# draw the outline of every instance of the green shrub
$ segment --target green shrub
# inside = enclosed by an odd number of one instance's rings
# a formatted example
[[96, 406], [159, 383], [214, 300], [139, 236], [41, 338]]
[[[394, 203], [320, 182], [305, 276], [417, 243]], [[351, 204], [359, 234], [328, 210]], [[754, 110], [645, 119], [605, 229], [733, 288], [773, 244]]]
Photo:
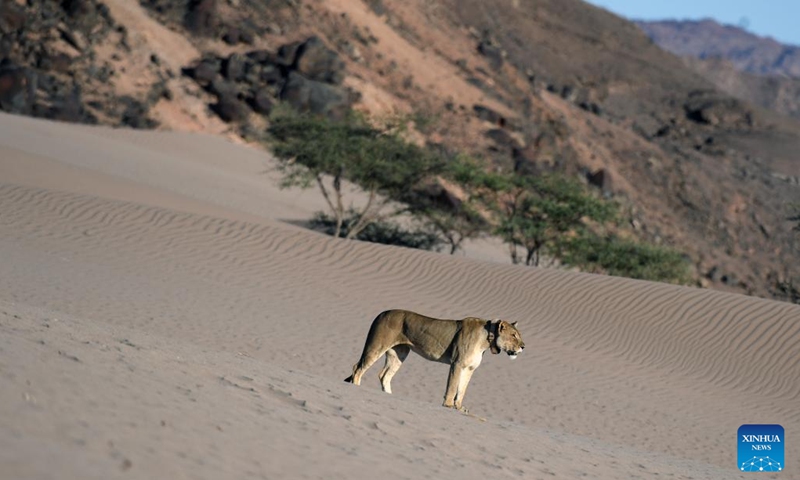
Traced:
[[566, 242], [562, 251], [562, 261], [566, 264], [577, 266], [585, 271], [639, 279], [680, 284], [687, 284], [690, 279], [688, 262], [680, 252], [664, 247], [621, 239], [617, 237], [602, 237], [586, 235]]

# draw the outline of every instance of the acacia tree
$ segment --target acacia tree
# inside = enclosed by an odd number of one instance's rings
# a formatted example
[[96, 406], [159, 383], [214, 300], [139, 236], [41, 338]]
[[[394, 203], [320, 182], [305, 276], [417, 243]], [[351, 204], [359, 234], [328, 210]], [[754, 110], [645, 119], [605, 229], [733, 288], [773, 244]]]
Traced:
[[522, 247], [525, 251], [524, 261], [526, 265], [539, 266], [542, 252], [547, 252], [560, 258], [570, 234], [585, 229], [584, 219], [603, 223], [612, 219], [615, 212], [614, 206], [587, 193], [581, 184], [559, 176], [549, 175], [536, 177], [524, 176], [517, 176], [510, 179], [501, 193], [500, 206], [501, 218], [496, 232], [509, 244], [510, 255], [513, 263], [522, 263], [517, 248]]
[[425, 178], [443, 171], [444, 162], [441, 157], [407, 142], [401, 136], [396, 124], [383, 131], [374, 128], [360, 115], [352, 113], [340, 121], [307, 114], [300, 114], [287, 109], [278, 109], [272, 117], [269, 129], [274, 154], [279, 160], [279, 168], [283, 174], [281, 187], [297, 186], [307, 188], [317, 185], [336, 223], [334, 237], [343, 236], [342, 225], [350, 207], [344, 200], [343, 181], [348, 180], [361, 188], [369, 195], [365, 206], [356, 211], [357, 222], [346, 230], [345, 238], [354, 238], [371, 223], [398, 214], [403, 210], [386, 212], [385, 208], [393, 201], [402, 202], [408, 200], [411, 188]]
[[[450, 254], [454, 254], [463, 247], [464, 241], [475, 238], [490, 230], [491, 225], [485, 214], [488, 210], [485, 195], [491, 188], [492, 174], [486, 172], [484, 166], [476, 159], [463, 155], [457, 155], [449, 160], [437, 183], [433, 188], [438, 191], [432, 195], [430, 190], [421, 195], [417, 195], [409, 202], [409, 210], [433, 231], [437, 233], [449, 247]], [[449, 187], [442, 185], [445, 181], [450, 183]]]
[[475, 238], [484, 232], [488, 230], [489, 224], [478, 211], [472, 203], [462, 202], [455, 205], [445, 206], [429, 206], [414, 213], [421, 218], [425, 225], [439, 236], [449, 248], [449, 253], [454, 254], [462, 248], [464, 240]]

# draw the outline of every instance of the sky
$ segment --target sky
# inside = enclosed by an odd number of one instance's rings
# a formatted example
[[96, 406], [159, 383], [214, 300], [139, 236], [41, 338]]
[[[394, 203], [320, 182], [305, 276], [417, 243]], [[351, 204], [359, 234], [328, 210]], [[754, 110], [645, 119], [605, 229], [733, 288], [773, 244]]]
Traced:
[[770, 36], [781, 42], [800, 46], [800, 0], [587, 0], [591, 3], [600, 6], [621, 16], [636, 20], [689, 19], [713, 18], [721, 23], [743, 26], [749, 31], [762, 36]]

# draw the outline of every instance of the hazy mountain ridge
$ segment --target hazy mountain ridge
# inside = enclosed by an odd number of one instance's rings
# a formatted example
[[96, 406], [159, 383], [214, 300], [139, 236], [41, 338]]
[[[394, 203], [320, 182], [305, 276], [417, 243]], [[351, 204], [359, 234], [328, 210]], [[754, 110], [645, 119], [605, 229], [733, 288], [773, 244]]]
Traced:
[[636, 24], [659, 46], [679, 56], [689, 56], [701, 59], [723, 59], [731, 62], [738, 70], [759, 75], [779, 75], [796, 78], [800, 77], [800, 47], [781, 43], [772, 38], [759, 36], [749, 32], [742, 28], [730, 25], [723, 25], [713, 20], [707, 19], [697, 21], [685, 20], [637, 21]]

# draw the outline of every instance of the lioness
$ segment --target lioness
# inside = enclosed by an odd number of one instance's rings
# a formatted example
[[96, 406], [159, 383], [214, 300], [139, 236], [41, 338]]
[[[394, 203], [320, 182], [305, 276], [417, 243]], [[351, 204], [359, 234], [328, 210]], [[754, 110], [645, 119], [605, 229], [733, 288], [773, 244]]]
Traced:
[[382, 354], [386, 355], [385, 365], [379, 375], [383, 391], [391, 394], [391, 380], [411, 350], [429, 360], [451, 364], [443, 406], [468, 412], [462, 405], [467, 386], [475, 369], [480, 365], [485, 350], [490, 349], [493, 355], [505, 351], [513, 360], [525, 347], [515, 322], [511, 323], [501, 320], [487, 320], [471, 317], [460, 320], [436, 319], [405, 310], [389, 310], [381, 313], [372, 322], [360, 360], [353, 366], [353, 374], [344, 381], [360, 385], [362, 376]]

